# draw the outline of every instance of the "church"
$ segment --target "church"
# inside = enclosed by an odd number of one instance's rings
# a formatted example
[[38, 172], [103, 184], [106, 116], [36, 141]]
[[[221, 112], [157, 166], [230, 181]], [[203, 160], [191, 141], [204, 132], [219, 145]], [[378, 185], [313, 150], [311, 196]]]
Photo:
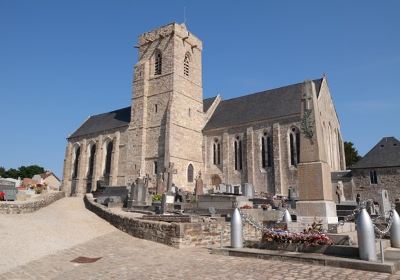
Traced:
[[[323, 163], [322, 178], [330, 178], [330, 172], [345, 170], [344, 148], [339, 121], [325, 76], [319, 78], [226, 100], [220, 95], [204, 99], [202, 87], [202, 41], [189, 31], [184, 24], [172, 23], [138, 36], [138, 61], [134, 68], [131, 106], [90, 117], [74, 132], [68, 137], [64, 163], [62, 189], [69, 195], [77, 195], [93, 191], [101, 183], [108, 186], [128, 186], [137, 178], [147, 176], [151, 185], [167, 170], [174, 173], [172, 182], [182, 190], [193, 191], [196, 177], [201, 176], [204, 184], [210, 187], [223, 183], [233, 185], [252, 184], [256, 192], [287, 196], [297, 195], [299, 182], [299, 165], [304, 164], [311, 166], [316, 159]], [[313, 144], [313, 149], [309, 146], [306, 142]]]

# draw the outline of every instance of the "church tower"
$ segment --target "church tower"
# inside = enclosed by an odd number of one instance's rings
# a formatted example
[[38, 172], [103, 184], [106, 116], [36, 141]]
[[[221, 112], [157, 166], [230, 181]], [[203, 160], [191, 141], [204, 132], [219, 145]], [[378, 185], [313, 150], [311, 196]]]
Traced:
[[194, 185], [194, 178], [203, 167], [202, 150], [202, 129], [204, 125], [203, 108], [201, 58], [202, 42], [187, 30], [184, 24], [171, 23], [139, 36], [138, 43], [139, 57], [134, 69], [131, 120], [128, 131], [128, 147], [126, 171], [128, 183], [138, 176], [149, 175], [154, 183], [156, 175], [162, 173], [172, 162], [176, 171], [172, 180], [178, 187], [190, 190]]

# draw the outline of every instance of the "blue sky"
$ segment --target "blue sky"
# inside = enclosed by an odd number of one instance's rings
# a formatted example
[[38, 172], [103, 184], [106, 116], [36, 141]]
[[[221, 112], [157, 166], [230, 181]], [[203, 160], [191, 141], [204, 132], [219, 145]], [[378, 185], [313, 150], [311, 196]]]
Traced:
[[225, 99], [319, 77], [326, 73], [341, 123], [344, 140], [353, 141], [362, 155], [384, 136], [400, 137], [399, 113], [400, 109], [400, 94], [398, 84], [400, 76], [400, 1], [183, 1], [111, 1], [0, 0], [0, 108], [1, 119], [0, 142], [0, 165], [8, 168], [22, 165], [39, 164], [61, 176], [67, 136], [75, 130], [88, 116], [130, 105], [133, 66], [137, 60], [137, 53], [134, 47], [138, 35], [169, 22], [182, 22], [185, 6], [187, 27], [203, 41], [203, 76], [204, 98], [220, 93]]

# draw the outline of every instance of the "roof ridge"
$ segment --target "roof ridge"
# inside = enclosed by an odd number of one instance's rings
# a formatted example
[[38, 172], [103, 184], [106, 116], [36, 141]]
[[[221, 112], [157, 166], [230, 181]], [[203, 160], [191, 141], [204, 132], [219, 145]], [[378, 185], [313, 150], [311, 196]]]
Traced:
[[[303, 82], [300, 82], [274, 88], [268, 89], [262, 91], [254, 92], [249, 94], [243, 95], [228, 99], [224, 100], [222, 98], [221, 102], [229, 101], [247, 97], [252, 96], [259, 94], [264, 94], [269, 92], [274, 93], [276, 93], [277, 90], [279, 90], [291, 87], [297, 86], [303, 84], [303, 83], [308, 80], [304, 80]], [[321, 80], [324, 78], [320, 78], [318, 79], [312, 79], [311, 81], [315, 82], [316, 81]]]

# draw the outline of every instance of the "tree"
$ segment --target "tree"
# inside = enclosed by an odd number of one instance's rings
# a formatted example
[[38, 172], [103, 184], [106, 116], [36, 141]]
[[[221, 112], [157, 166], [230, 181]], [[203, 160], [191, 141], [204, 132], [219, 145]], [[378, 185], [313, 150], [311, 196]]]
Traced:
[[352, 142], [346, 142], [345, 140], [344, 145], [345, 154], [346, 162], [346, 166], [348, 166], [348, 167], [356, 163], [362, 158], [359, 154], [357, 150]]
[[[0, 167], [0, 176], [6, 178], [11, 178], [18, 179], [18, 177], [23, 178], [32, 178], [34, 175], [44, 173], [45, 169], [44, 168], [37, 165], [32, 165], [28, 166], [21, 166], [17, 169], [11, 168], [7, 170], [3, 169], [5, 168]], [[2, 172], [2, 168], [4, 171], [3, 175]]]
[[3, 178], [5, 177], [6, 169], [5, 168], [0, 166], [0, 177], [4, 177]]

